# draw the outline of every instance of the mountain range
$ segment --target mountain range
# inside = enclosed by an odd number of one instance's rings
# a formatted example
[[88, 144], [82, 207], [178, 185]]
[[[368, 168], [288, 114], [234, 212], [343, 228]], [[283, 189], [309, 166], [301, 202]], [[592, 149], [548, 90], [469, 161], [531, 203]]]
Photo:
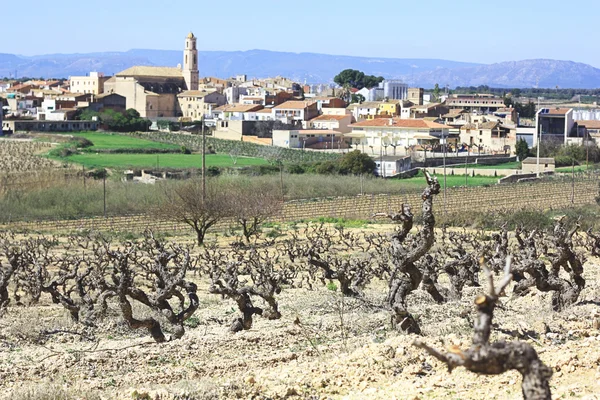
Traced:
[[[493, 87], [600, 88], [600, 70], [587, 64], [565, 61], [542, 59], [504, 62], [492, 64], [481, 64], [434, 59], [424, 59], [361, 57], [305, 53], [278, 52], [262, 50], [243, 51], [203, 51], [199, 53], [200, 75], [227, 78], [244, 73], [250, 78], [285, 76], [300, 82], [315, 83], [329, 83], [337, 73], [346, 68], [358, 69], [366, 73], [391, 79], [401, 79], [413, 86], [432, 88], [437, 82], [441, 87], [472, 86], [487, 85]], [[107, 52], [76, 54], [53, 54], [33, 56], [24, 56], [0, 53], [0, 77], [26, 77], [62, 78], [97, 71], [111, 75], [135, 65], [176, 66], [182, 62], [182, 51], [134, 49], [124, 52]]]

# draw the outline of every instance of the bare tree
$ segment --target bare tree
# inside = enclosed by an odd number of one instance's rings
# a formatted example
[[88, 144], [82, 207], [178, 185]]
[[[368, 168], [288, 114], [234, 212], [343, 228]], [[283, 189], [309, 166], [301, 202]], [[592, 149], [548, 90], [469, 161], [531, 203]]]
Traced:
[[223, 198], [220, 194], [219, 188], [215, 180], [208, 180], [205, 193], [201, 181], [194, 179], [185, 182], [173, 187], [169, 186], [165, 187], [165, 194], [166, 200], [160, 205], [159, 212], [160, 216], [165, 219], [184, 223], [192, 227], [196, 235], [198, 245], [202, 245], [206, 236], [207, 231], [228, 214], [225, 206], [224, 208]]
[[237, 179], [228, 186], [228, 189], [223, 192], [223, 201], [227, 202], [228, 212], [233, 219], [241, 225], [243, 237], [248, 245], [252, 239], [259, 235], [261, 225], [266, 222], [270, 218], [281, 212], [283, 206], [280, 195], [276, 186], [270, 182], [262, 181], [253, 182], [248, 180]]
[[415, 341], [414, 345], [425, 350], [430, 354], [447, 365], [450, 371], [461, 366], [475, 373], [487, 375], [496, 375], [511, 370], [516, 370], [523, 376], [522, 389], [524, 400], [542, 400], [551, 399], [549, 382], [553, 371], [541, 361], [536, 351], [531, 345], [520, 341], [490, 343], [490, 337], [492, 326], [493, 314], [501, 295], [512, 279], [510, 257], [506, 262], [504, 277], [495, 290], [493, 273], [484, 264], [484, 268], [489, 284], [489, 292], [478, 296], [475, 301], [478, 313], [477, 319], [474, 325], [474, 333], [471, 347], [464, 351], [454, 347], [450, 352], [445, 353], [431, 347], [419, 340]]

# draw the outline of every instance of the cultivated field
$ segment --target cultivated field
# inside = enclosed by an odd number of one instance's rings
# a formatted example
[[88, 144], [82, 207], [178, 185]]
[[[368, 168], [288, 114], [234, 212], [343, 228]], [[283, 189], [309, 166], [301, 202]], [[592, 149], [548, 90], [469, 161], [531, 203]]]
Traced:
[[27, 172], [58, 168], [60, 164], [42, 157], [41, 154], [48, 151], [52, 147], [50, 144], [41, 142], [34, 142], [27, 140], [18, 140], [0, 139], [0, 173]]
[[[440, 186], [431, 178], [422, 194], [423, 210], [406, 208], [379, 216], [397, 224], [372, 224], [355, 227], [296, 223], [264, 226], [261, 236], [244, 239], [239, 228], [209, 235], [203, 247], [193, 246], [194, 238], [188, 235], [168, 238], [131, 236], [127, 242], [81, 231], [69, 236], [0, 235], [0, 302], [5, 308], [0, 320], [0, 397], [9, 399], [245, 399], [443, 399], [521, 398], [521, 374], [544, 396], [527, 398], [598, 398], [600, 373], [600, 275], [598, 235], [577, 230], [577, 219], [556, 219], [553, 229], [538, 232], [504, 227], [479, 232], [436, 228], [432, 212], [440, 209]], [[466, 366], [449, 373], [446, 364]], [[413, 225], [413, 211], [422, 221]], [[489, 373], [480, 376], [466, 369]]]
[[[114, 168], [118, 169], [135, 168], [179, 168], [183, 169], [192, 168], [202, 168], [202, 156], [199, 154], [112, 154], [101, 153], [97, 154], [87, 153], [82, 154], [78, 154], [67, 157], [67, 161], [84, 165], [90, 168]], [[240, 157], [236, 157], [235, 162], [229, 155], [215, 154], [208, 154], [206, 157], [206, 167], [241, 167], [255, 165], [264, 165], [268, 163], [264, 160], [259, 158]]]

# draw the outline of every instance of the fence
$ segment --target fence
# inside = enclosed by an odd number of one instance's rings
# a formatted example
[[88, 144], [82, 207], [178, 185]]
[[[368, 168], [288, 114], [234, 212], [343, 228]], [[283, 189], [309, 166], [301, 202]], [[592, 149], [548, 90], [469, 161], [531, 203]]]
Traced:
[[[599, 179], [597, 175], [582, 175], [570, 178], [554, 178], [535, 182], [506, 184], [483, 187], [469, 187], [449, 188], [435, 199], [436, 213], [451, 215], [479, 212], [507, 211], [520, 209], [541, 211], [567, 208], [572, 206], [594, 204], [599, 193]], [[401, 194], [387, 194], [321, 199], [288, 201], [284, 204], [281, 214], [272, 219], [276, 222], [289, 222], [321, 218], [370, 219], [374, 213], [398, 211], [403, 204], [408, 204], [416, 211], [421, 207], [421, 190], [411, 190]], [[141, 232], [147, 229], [165, 232], [174, 232], [189, 231], [189, 227], [182, 223], [177, 223], [161, 220], [151, 215], [143, 214], [134, 215], [110, 215], [106, 218], [98, 217], [64, 220], [9, 221], [0, 227], [6, 229], [21, 229], [45, 231], [86, 229], [117, 232]], [[224, 228], [232, 225], [231, 221], [222, 221], [217, 227]]]

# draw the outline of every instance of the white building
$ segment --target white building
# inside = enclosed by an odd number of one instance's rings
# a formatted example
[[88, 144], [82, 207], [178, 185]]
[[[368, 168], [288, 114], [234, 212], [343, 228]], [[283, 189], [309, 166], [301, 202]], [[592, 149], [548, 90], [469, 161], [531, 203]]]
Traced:
[[239, 103], [240, 99], [240, 96], [245, 95], [247, 95], [248, 91], [248, 89], [244, 87], [237, 86], [233, 86], [225, 89], [223, 92], [227, 99], [227, 104], [232, 104]]
[[272, 145], [274, 146], [297, 149], [311, 147], [320, 144], [322, 148], [337, 148], [337, 143], [343, 140], [343, 135], [341, 132], [330, 130], [273, 130], [272, 137]]
[[362, 121], [351, 125], [352, 132], [344, 135], [347, 138], [351, 138], [353, 146], [366, 146], [375, 148], [386, 147], [399, 147], [403, 148], [416, 145], [439, 143], [442, 138], [447, 138], [449, 134], [449, 127], [444, 125], [422, 119], [377, 118], [375, 119]]
[[368, 89], [369, 88], [364, 88], [355, 93], [362, 95], [366, 101], [370, 102], [373, 101], [380, 101], [385, 99], [392, 100], [404, 100], [408, 98], [408, 85], [399, 80], [384, 80], [376, 87]]
[[375, 173], [377, 176], [388, 177], [396, 175], [407, 170], [411, 169], [411, 156], [382, 156], [380, 157], [376, 157], [374, 158], [376, 166]]

